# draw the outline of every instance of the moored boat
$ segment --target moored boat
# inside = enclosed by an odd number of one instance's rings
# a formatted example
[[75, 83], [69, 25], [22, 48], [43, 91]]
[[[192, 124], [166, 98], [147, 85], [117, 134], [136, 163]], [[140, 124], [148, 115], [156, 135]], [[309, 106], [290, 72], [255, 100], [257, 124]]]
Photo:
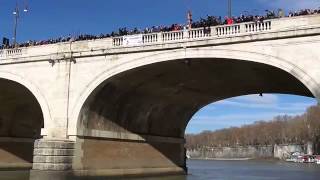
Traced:
[[315, 158], [315, 162], [316, 164], [320, 164], [320, 155], [317, 155]]

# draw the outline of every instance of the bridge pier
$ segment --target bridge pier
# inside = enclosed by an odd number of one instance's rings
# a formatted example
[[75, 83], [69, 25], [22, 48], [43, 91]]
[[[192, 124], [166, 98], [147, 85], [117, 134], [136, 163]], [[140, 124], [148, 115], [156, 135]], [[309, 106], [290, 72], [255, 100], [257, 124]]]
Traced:
[[[184, 146], [184, 140], [178, 139], [150, 136], [144, 136], [144, 137], [134, 134], [123, 134], [119, 136], [119, 133], [105, 132], [100, 131], [96, 137], [80, 136], [77, 137], [75, 148], [75, 154], [73, 164], [73, 175], [77, 177], [107, 177], [142, 176], [165, 175], [182, 175], [186, 174], [186, 168]], [[109, 134], [109, 136], [102, 137], [103, 134]], [[119, 138], [111, 138], [111, 136], [116, 136]]]
[[52, 177], [55, 179], [63, 179], [67, 176], [69, 176], [72, 169], [72, 163], [74, 155], [74, 141], [64, 140], [40, 139], [35, 141], [34, 145], [34, 149], [33, 166], [30, 175], [30, 180], [34, 180], [47, 179], [48, 177]]
[[33, 167], [30, 174], [30, 180], [37, 180], [50, 178], [59, 179], [57, 180], [69, 178], [75, 179], [105, 177], [149, 176], [158, 175], [186, 175], [186, 167], [184, 145], [184, 140], [172, 138], [149, 136], [141, 136], [133, 134], [123, 134], [120, 138], [101, 137], [101, 134], [106, 134], [106, 132], [101, 132], [97, 137], [77, 136], [75, 141], [63, 140], [41, 139], [35, 141], [34, 146], [34, 150]]

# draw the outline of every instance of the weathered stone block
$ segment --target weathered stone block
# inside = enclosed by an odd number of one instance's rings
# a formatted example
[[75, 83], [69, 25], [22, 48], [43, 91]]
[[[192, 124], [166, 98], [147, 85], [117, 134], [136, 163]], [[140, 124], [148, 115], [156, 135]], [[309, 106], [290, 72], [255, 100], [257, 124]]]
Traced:
[[52, 155], [53, 156], [72, 156], [74, 152], [74, 150], [72, 149], [51, 149], [47, 148], [45, 149], [35, 149], [34, 151], [34, 155], [39, 155], [48, 156]]
[[36, 140], [34, 146], [36, 148], [44, 148], [61, 149], [73, 149], [74, 147], [74, 142], [70, 141], [48, 141], [40, 140]]
[[34, 153], [33, 164], [33, 170], [46, 170], [61, 171], [68, 170], [72, 169], [72, 162], [74, 154], [74, 142], [68, 141], [60, 141], [48, 140], [40, 139], [42, 140], [37, 140], [35, 143]]
[[33, 163], [33, 169], [36, 170], [46, 170], [61, 171], [68, 170], [72, 169], [72, 164], [63, 164], [47, 163]]
[[72, 163], [73, 156], [34, 156], [33, 161], [35, 163]]

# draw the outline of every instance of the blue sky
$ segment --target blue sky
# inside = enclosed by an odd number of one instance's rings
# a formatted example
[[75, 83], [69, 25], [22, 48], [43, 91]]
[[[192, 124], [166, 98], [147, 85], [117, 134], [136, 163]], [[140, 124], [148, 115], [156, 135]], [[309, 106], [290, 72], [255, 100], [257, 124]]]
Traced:
[[256, 95], [242, 96], [221, 101], [211, 104], [205, 107], [194, 115], [187, 128], [187, 133], [198, 133], [204, 130], [213, 130], [225, 128], [233, 126], [240, 126], [245, 124], [249, 124], [262, 120], [266, 121], [271, 120], [276, 116], [281, 115], [289, 115], [293, 116], [303, 114], [308, 107], [318, 104], [315, 98], [311, 98], [300, 96], [289, 95], [279, 94], [264, 94], [263, 97]]
[[[191, 9], [193, 13], [194, 19], [208, 15], [219, 15], [223, 17], [227, 14], [227, 0], [163, 0], [157, 1], [145, 0], [70, 0], [0, 0], [0, 37], [4, 37], [12, 38], [13, 26], [13, 17], [12, 12], [17, 1], [21, 9], [21, 17], [19, 23], [17, 41], [36, 40], [40, 40], [64, 36], [71, 34], [88, 33], [93, 34], [108, 33], [121, 27], [127, 27], [131, 28], [136, 27], [140, 28], [149, 27], [155, 25], [163, 25], [175, 23], [186, 23], [186, 9]], [[297, 96], [279, 95], [266, 95], [262, 98], [257, 95], [229, 99], [207, 106], [194, 116], [187, 129], [187, 133], [196, 133], [207, 129], [212, 130], [233, 126], [238, 126], [260, 120], [268, 120], [277, 115], [284, 114], [294, 115], [303, 113], [308, 106], [316, 104], [316, 99]], [[320, 0], [233, 0], [233, 15], [238, 15], [246, 11], [255, 14], [262, 14], [267, 9], [275, 9], [282, 8], [287, 11], [305, 8], [316, 8], [320, 7]], [[26, 14], [22, 12], [25, 4], [28, 4], [29, 12]]]

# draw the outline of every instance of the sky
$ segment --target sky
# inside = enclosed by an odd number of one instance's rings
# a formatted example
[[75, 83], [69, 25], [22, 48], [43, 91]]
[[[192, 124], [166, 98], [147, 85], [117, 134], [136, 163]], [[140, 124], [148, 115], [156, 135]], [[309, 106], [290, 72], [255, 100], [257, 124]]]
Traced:
[[261, 97], [258, 95], [254, 95], [242, 96], [228, 99], [211, 104], [205, 107], [195, 114], [188, 125], [187, 129], [187, 133], [198, 133], [207, 130], [213, 131], [216, 130], [231, 127], [239, 127], [247, 124], [251, 124], [257, 121], [270, 121], [275, 117], [281, 115], [287, 115], [294, 116], [299, 115], [304, 113], [308, 107], [318, 104], [317, 103], [316, 99], [307, 97], [291, 95], [279, 94], [265, 94]]
[[[109, 33], [121, 27], [135, 28], [133, 27], [143, 28], [155, 25], [168, 25], [174, 23], [186, 23], [186, 10], [191, 9], [193, 14], [193, 18], [196, 19], [210, 15], [220, 16], [224, 17], [227, 13], [227, 0], [160, 0], [156, 1], [148, 0], [81, 0], [0, 0], [0, 37], [7, 37], [11, 40], [13, 36], [14, 18], [12, 13], [17, 3], [20, 10], [20, 18], [18, 24], [17, 41], [21, 42], [29, 40], [43, 40], [62, 36], [75, 35], [82, 33], [94, 34]], [[198, 133], [204, 130], [213, 130], [235, 126], [239, 126], [261, 120], [268, 120], [277, 115], [286, 114], [293, 115], [302, 114], [308, 106], [313, 105], [317, 103], [315, 99], [296, 96], [269, 94], [271, 95], [264, 95], [262, 98], [257, 95], [245, 96], [226, 100], [209, 105], [197, 113], [192, 119], [187, 128], [187, 133]], [[320, 7], [320, 0], [233, 0], [233, 15], [240, 15], [241, 13], [264, 14], [265, 10], [276, 10], [280, 7], [286, 11], [307, 8], [316, 8]], [[22, 12], [25, 7], [29, 9], [28, 13]]]

